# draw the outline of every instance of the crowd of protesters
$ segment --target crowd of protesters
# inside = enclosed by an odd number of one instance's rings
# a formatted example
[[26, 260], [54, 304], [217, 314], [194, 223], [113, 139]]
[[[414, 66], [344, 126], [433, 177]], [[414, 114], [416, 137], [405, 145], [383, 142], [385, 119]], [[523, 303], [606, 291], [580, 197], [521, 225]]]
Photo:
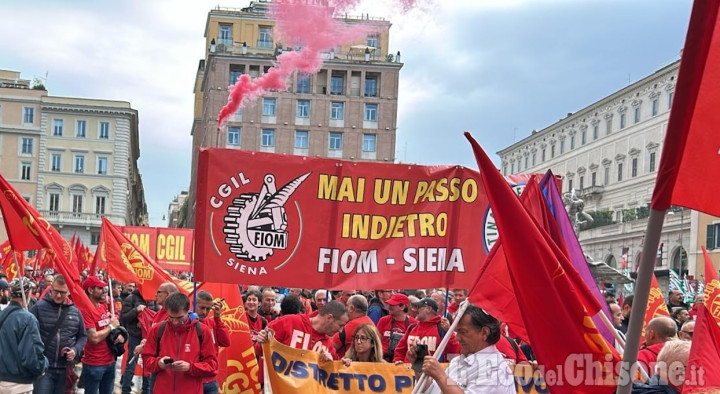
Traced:
[[[154, 300], [145, 300], [133, 283], [124, 284], [113, 281], [111, 291], [106, 273], [82, 274], [81, 283], [95, 309], [83, 316], [70, 300], [66, 279], [51, 272], [34, 275], [33, 267], [26, 267], [24, 279], [9, 283], [0, 276], [0, 393], [66, 393], [80, 386], [88, 393], [110, 394], [114, 391], [118, 357], [127, 351], [125, 370], [119, 380], [123, 394], [133, 392], [136, 365], [142, 360], [143, 378], [134, 391], [145, 393], [217, 393], [218, 350], [231, 344], [228, 330], [220, 317], [223, 305], [205, 291], [199, 291], [195, 297], [196, 307], [191, 311], [191, 301], [171, 282], [158, 287]], [[409, 363], [432, 378], [427, 387], [428, 392], [445, 392], [448, 381], [473, 393], [473, 387], [488, 386], [477, 374], [471, 376], [457, 371], [473, 364], [482, 376], [485, 367], [494, 374], [512, 375], [509, 365], [536, 361], [530, 344], [515, 339], [509, 329], [481, 308], [470, 304], [454, 332], [448, 334], [461, 302], [469, 296], [466, 289], [453, 289], [449, 295], [440, 289], [335, 291], [250, 286], [242, 290], [245, 313], [258, 359], [262, 363], [261, 344], [271, 337], [288, 346], [318, 352], [320, 360], [341, 360], [346, 366], [356, 362]], [[662, 387], [671, 392], [681, 392], [681, 383], [655, 368], [656, 363], [671, 360], [686, 363], [694, 327], [695, 308], [682, 302], [675, 291], [668, 295], [668, 308], [673, 315], [652, 319], [645, 331], [645, 342], [637, 357], [649, 379], [635, 388]], [[613, 323], [621, 335], [626, 333], [633, 299], [631, 295], [625, 297], [621, 305], [608, 298]], [[451, 335], [438, 361], [451, 363], [445, 371], [433, 357], [445, 335]], [[22, 331], [21, 343], [10, 347], [6, 342]], [[514, 384], [506, 384], [495, 392], [515, 392]], [[153, 314], [150, 320], [141, 317], [146, 309]], [[82, 365], [80, 377], [75, 374], [76, 365]], [[178, 340], [186, 345], [184, 349], [177, 349]]]

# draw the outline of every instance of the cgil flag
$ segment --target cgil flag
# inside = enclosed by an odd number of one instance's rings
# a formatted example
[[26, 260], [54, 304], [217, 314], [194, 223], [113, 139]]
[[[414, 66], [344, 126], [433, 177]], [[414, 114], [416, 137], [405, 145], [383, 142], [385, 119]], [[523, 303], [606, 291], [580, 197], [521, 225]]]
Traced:
[[641, 334], [642, 342], [644, 342], [645, 336], [645, 329], [650, 321], [655, 317], [664, 316], [670, 316], [670, 314], [661, 290], [655, 275], [653, 273], [651, 284], [651, 286], [644, 318], [643, 328]]
[[702, 247], [705, 265], [705, 280], [704, 291], [705, 299], [704, 304], [710, 314], [720, 326], [720, 282], [718, 279], [717, 273], [705, 247], [703, 245]]
[[[553, 381], [547, 379], [549, 390], [554, 393], [613, 393], [616, 388], [615, 372], [612, 365], [620, 360], [618, 353], [612, 349], [598, 331], [590, 316], [586, 312], [577, 290], [567, 271], [573, 268], [566, 255], [561, 252], [547, 233], [531, 217], [477, 142], [466, 132], [466, 136], [471, 144], [485, 185], [498, 228], [504, 247], [508, 268], [526, 329], [541, 369], [546, 377], [553, 375]], [[576, 378], [578, 370], [582, 370], [583, 379], [573, 380], [572, 384], [568, 384], [572, 376], [562, 366], [577, 355], [582, 355], [583, 360], [572, 373]], [[559, 335], [556, 327], [576, 327], [572, 330], [564, 330]], [[553, 324], [548, 324], [548, 319], [552, 319]]]
[[715, 202], [720, 194], [720, 183], [706, 181], [707, 169], [720, 168], [720, 138], [716, 130], [720, 120], [720, 45], [719, 11], [720, 0], [701, 0], [694, 3], [678, 76], [678, 80], [652, 199], [651, 208], [665, 211], [672, 205], [684, 206], [720, 217], [720, 206]]

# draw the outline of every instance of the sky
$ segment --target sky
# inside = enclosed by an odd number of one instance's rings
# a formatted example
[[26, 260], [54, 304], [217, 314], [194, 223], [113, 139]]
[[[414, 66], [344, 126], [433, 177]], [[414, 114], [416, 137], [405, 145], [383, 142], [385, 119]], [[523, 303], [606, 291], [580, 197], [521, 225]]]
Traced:
[[[365, 13], [391, 20], [389, 52], [401, 51], [403, 66], [400, 76], [396, 161], [421, 164], [459, 164], [476, 168], [472, 152], [462, 133], [468, 129], [499, 165], [498, 151], [542, 129], [677, 60], [683, 45], [693, 1], [687, 0], [417, 0], [416, 7], [404, 13], [384, 0], [360, 0], [356, 14]], [[20, 1], [0, 0], [0, 15], [15, 15], [0, 22], [0, 69], [20, 71], [22, 79], [44, 78], [49, 95], [128, 101], [139, 112], [140, 158], [138, 163], [143, 179], [151, 226], [166, 226], [163, 218], [173, 197], [189, 187], [191, 156], [191, 128], [193, 116], [193, 86], [199, 61], [204, 55], [204, 31], [208, 11], [216, 6], [239, 8], [249, 5], [249, 0], [195, 0], [191, 1], [147, 0], [48, 0]]]

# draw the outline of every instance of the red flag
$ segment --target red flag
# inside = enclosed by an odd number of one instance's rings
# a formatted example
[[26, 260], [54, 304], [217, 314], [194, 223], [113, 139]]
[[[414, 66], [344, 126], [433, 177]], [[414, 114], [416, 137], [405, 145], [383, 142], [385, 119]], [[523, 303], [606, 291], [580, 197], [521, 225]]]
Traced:
[[[503, 245], [515, 293], [530, 340], [544, 376], [557, 378], [546, 380], [552, 393], [613, 393], [616, 388], [615, 374], [613, 365], [620, 360], [619, 355], [606, 342], [585, 310], [565, 267], [571, 266], [567, 256], [560, 252], [548, 234], [533, 220], [482, 149], [470, 135], [465, 133], [471, 144], [485, 185]], [[584, 361], [576, 364], [572, 373], [561, 368], [579, 354]], [[557, 331], [557, 327], [575, 327], [571, 330]], [[553, 324], [548, 324], [548, 319], [552, 319]], [[581, 375], [583, 379], [573, 379]]]
[[[15, 257], [14, 259], [13, 254], [9, 241], [5, 241], [0, 247], [0, 252], [2, 256], [2, 271], [7, 277], [7, 282], [14, 280], [14, 279], [23, 275], [24, 263], [24, 256], [22, 252], [14, 251]], [[15, 258], [18, 260], [16, 265]], [[18, 271], [18, 264], [19, 266], [20, 271]]]
[[686, 368], [686, 380], [683, 386], [683, 393], [709, 392], [713, 389], [720, 389], [720, 327], [715, 322], [715, 318], [710, 314], [710, 310], [702, 305], [699, 305], [696, 325], [695, 325], [691, 349]]
[[110, 222], [105, 218], [103, 218], [99, 245], [95, 260], [107, 266], [109, 277], [125, 282], [134, 282], [145, 300], [153, 299], [156, 291], [161, 284], [167, 282], [174, 282], [182, 293], [189, 294], [192, 290], [192, 283], [177, 280], [160, 267], [139, 248], [128, 239]]
[[704, 305], [708, 310], [709, 314], [714, 318], [716, 322], [720, 325], [720, 282], [718, 279], [717, 273], [705, 247], [706, 246], [702, 246], [705, 264], [705, 287], [704, 291], [705, 297]]
[[63, 275], [68, 285], [71, 297], [73, 301], [81, 311], [95, 310], [94, 306], [81, 287], [79, 274], [73, 260], [73, 254], [69, 244], [63, 239], [54, 227], [43, 217], [23, 198], [17, 192], [0, 174], [0, 204], [10, 243], [14, 250], [22, 251], [46, 248], [46, 254], [55, 261], [55, 267], [59, 273]]
[[678, 77], [672, 110], [669, 120], [651, 206], [657, 210], [668, 210], [671, 204], [692, 208], [720, 217], [720, 206], [715, 202], [720, 192], [720, 182], [707, 182], [707, 169], [720, 168], [720, 157], [718, 150], [720, 143], [716, 129], [720, 121], [720, 42], [720, 31], [718, 27], [720, 0], [705, 0], [694, 2]]
[[221, 347], [218, 356], [219, 367], [217, 381], [221, 392], [261, 393], [258, 377], [259, 368], [250, 334], [250, 330], [245, 315], [245, 311], [239, 287], [232, 284], [210, 283], [203, 283], [197, 289], [208, 291], [213, 295], [215, 301], [225, 298], [221, 319], [228, 328], [232, 346], [225, 348]]
[[653, 318], [661, 316], [670, 316], [667, 306], [660, 287], [654, 274], [653, 273], [651, 284], [651, 286], [648, 298], [647, 307], [645, 312], [643, 328], [641, 334], [642, 342], [644, 342], [645, 334], [645, 329], [647, 325]]

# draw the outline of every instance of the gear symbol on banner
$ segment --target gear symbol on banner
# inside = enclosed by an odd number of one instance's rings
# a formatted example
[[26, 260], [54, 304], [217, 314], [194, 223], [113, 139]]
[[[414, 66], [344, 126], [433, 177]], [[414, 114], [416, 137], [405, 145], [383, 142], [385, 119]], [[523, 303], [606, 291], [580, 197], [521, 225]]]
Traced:
[[239, 258], [252, 261], [262, 261], [267, 259], [267, 257], [273, 254], [273, 250], [269, 248], [256, 247], [250, 242], [248, 231], [248, 223], [258, 198], [258, 194], [243, 194], [233, 200], [232, 204], [227, 209], [227, 216], [224, 217], [225, 225], [223, 230], [226, 235], [225, 242], [230, 245], [229, 250]]

